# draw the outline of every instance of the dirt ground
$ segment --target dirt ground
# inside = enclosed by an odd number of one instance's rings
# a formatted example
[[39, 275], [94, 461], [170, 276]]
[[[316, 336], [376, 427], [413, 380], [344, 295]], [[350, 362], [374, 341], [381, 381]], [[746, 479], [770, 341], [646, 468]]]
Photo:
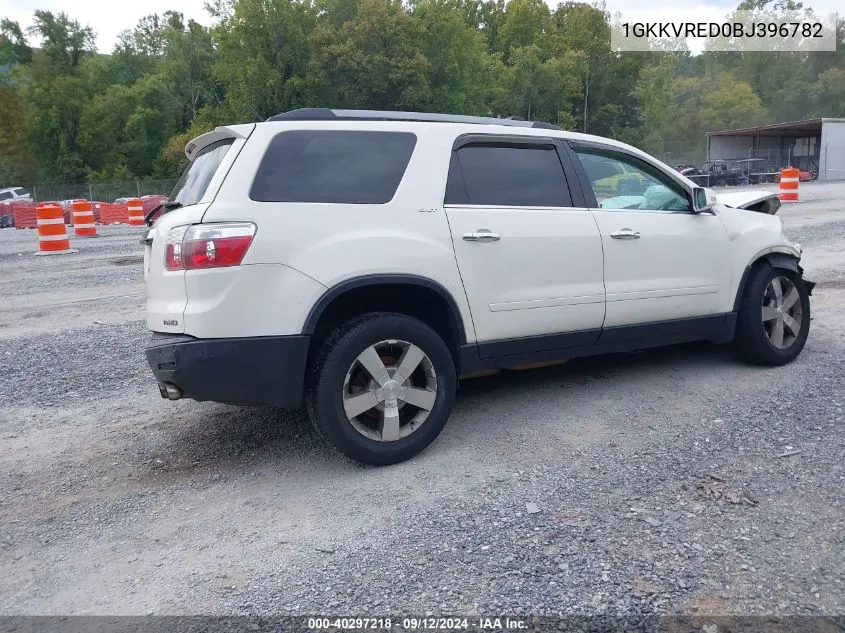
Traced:
[[101, 226], [99, 239], [74, 239], [75, 255], [35, 258], [35, 231], [0, 229], [0, 573], [0, 610], [4, 614], [131, 614], [348, 613], [364, 615], [407, 613], [658, 613], [845, 614], [845, 255], [845, 183], [801, 183], [802, 202], [781, 209], [787, 233], [804, 245], [806, 276], [816, 282], [810, 338], [804, 353], [790, 366], [766, 370], [739, 364], [726, 349], [700, 345], [569, 362], [565, 366], [477, 379], [462, 384], [455, 413], [440, 438], [419, 457], [394, 467], [369, 468], [351, 463], [320, 444], [301, 413], [161, 399], [145, 361], [144, 290], [138, 229]]

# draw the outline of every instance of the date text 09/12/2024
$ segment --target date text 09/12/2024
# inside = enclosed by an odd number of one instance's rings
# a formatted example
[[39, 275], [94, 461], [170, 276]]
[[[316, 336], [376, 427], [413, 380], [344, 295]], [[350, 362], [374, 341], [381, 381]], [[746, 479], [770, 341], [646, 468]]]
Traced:
[[528, 630], [529, 626], [527, 620], [510, 617], [410, 617], [401, 618], [317, 617], [308, 619], [307, 625], [309, 630], [388, 631], [512, 631]]

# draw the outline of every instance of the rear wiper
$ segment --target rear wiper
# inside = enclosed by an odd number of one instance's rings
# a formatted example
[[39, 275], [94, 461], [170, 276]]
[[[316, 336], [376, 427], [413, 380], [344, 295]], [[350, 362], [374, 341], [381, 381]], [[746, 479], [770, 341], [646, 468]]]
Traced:
[[184, 203], [172, 201], [167, 201], [155, 206], [150, 212], [146, 214], [144, 221], [147, 226], [152, 226], [152, 218], [158, 210], [163, 208], [165, 213], [172, 210], [182, 207]]

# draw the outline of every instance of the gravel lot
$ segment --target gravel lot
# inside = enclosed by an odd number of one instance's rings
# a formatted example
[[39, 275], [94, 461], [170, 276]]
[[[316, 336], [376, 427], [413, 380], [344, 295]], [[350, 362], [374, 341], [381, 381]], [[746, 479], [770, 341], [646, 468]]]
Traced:
[[817, 282], [809, 343], [799, 359], [785, 368], [765, 369], [740, 365], [725, 348], [695, 345], [571, 362], [559, 367], [472, 380], [462, 384], [456, 411], [442, 436], [422, 456], [391, 468], [369, 468], [351, 463], [320, 444], [300, 413], [161, 399], [144, 360], [143, 285], [137, 229], [101, 226], [98, 240], [74, 240], [77, 255], [35, 258], [35, 231], [0, 230], [0, 460], [0, 602], [4, 614], [393, 614], [623, 614], [635, 619], [652, 613], [845, 615], [845, 184], [801, 184], [802, 202], [780, 211], [790, 236], [804, 244], [807, 276]]

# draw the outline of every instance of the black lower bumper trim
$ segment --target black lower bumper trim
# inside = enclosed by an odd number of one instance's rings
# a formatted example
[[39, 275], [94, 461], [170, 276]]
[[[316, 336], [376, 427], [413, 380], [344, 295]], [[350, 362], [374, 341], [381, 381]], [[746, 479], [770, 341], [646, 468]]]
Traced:
[[146, 358], [158, 382], [173, 385], [182, 391], [185, 397], [200, 401], [210, 401], [242, 405], [267, 405], [288, 408], [301, 406], [304, 377], [310, 340], [310, 336], [279, 336], [209, 339], [198, 339], [190, 336], [155, 333], [146, 347]]

